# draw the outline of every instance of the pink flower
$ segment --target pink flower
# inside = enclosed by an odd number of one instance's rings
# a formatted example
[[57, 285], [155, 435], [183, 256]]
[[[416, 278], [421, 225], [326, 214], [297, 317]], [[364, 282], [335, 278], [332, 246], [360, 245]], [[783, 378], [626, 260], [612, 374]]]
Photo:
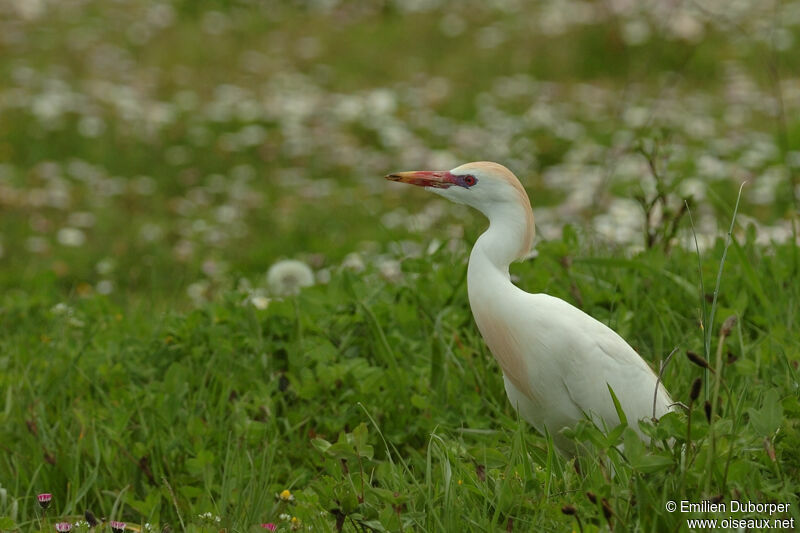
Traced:
[[52, 499], [52, 494], [48, 493], [41, 493], [43, 494], [38, 494], [37, 497], [39, 504], [42, 508], [43, 509], [47, 509]]
[[54, 525], [57, 532], [68, 532], [72, 529], [72, 524], [69, 522], [59, 522]]
[[109, 524], [112, 530], [112, 532], [117, 533], [122, 533], [126, 528], [126, 524], [125, 522], [117, 521], [111, 521]]
[[261, 527], [270, 531], [276, 531], [277, 527], [276, 524], [272, 523], [263, 523], [262, 522]]

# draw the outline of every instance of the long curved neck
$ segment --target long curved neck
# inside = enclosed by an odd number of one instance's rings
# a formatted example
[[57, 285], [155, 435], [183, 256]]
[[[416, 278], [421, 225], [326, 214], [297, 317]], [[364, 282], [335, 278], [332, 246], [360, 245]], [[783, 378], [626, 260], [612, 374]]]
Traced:
[[502, 209], [492, 209], [488, 215], [491, 225], [478, 239], [471, 252], [468, 269], [467, 284], [469, 301], [476, 324], [482, 336], [501, 368], [505, 377], [519, 390], [531, 398], [535, 397], [526, 378], [527, 371], [526, 363], [515, 344], [513, 332], [508, 330], [504, 317], [518, 309], [513, 303], [521, 292], [510, 280], [509, 267], [511, 262], [529, 251], [534, 231], [533, 216], [527, 201], [506, 206]]
[[533, 216], [529, 204], [527, 202], [518, 204], [508, 204], [488, 214], [490, 226], [476, 241], [470, 256], [470, 271], [473, 271], [473, 263], [476, 268], [484, 269], [492, 267], [508, 278], [508, 268], [511, 262], [528, 253], [533, 238], [534, 226]]

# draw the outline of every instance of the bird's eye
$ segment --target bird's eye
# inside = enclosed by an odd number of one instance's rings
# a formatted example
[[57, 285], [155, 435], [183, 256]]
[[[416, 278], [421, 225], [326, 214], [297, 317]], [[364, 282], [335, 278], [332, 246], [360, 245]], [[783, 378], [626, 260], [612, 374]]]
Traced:
[[464, 184], [468, 187], [470, 187], [476, 184], [477, 180], [474, 176], [470, 175], [466, 175], [463, 179]]

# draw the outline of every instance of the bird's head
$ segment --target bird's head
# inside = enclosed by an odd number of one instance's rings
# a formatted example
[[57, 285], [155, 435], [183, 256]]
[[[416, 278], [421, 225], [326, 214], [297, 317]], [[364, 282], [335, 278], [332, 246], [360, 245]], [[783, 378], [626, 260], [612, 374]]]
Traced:
[[384, 177], [388, 180], [411, 184], [422, 187], [454, 202], [468, 205], [479, 210], [492, 221], [496, 219], [508, 219], [520, 228], [521, 249], [518, 256], [526, 255], [531, 246], [535, 230], [529, 198], [525, 190], [514, 174], [504, 166], [493, 162], [471, 162], [447, 171], [416, 171], [393, 173]]
[[389, 174], [385, 179], [423, 187], [452, 201], [468, 205], [481, 211], [490, 218], [495, 211], [512, 206], [520, 206], [529, 211], [530, 203], [526, 192], [514, 174], [504, 166], [494, 162], [471, 162], [447, 171], [414, 171]]

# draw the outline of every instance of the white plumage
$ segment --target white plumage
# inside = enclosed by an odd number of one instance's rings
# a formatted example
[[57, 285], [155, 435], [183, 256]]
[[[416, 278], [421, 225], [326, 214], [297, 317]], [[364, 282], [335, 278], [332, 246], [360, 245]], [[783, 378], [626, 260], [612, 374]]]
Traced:
[[505, 166], [489, 162], [467, 163], [449, 171], [419, 171], [390, 174], [387, 179], [421, 186], [455, 202], [466, 204], [479, 210], [490, 220], [490, 226], [478, 239], [470, 255], [467, 280], [470, 305], [479, 331], [502, 370], [508, 399], [524, 418], [542, 433], [547, 429], [559, 450], [568, 454], [574, 451], [573, 443], [560, 433], [563, 428], [573, 426], [586, 415], [611, 428], [620, 423], [608, 386], [613, 389], [633, 429], [639, 432], [636, 420], [653, 416], [654, 395], [658, 386], [654, 416], [659, 417], [671, 409], [672, 400], [645, 361], [612, 329], [561, 299], [544, 294], [528, 294], [511, 283], [508, 268], [510, 263], [528, 253], [534, 237], [534, 220], [527, 194], [515, 176]]

